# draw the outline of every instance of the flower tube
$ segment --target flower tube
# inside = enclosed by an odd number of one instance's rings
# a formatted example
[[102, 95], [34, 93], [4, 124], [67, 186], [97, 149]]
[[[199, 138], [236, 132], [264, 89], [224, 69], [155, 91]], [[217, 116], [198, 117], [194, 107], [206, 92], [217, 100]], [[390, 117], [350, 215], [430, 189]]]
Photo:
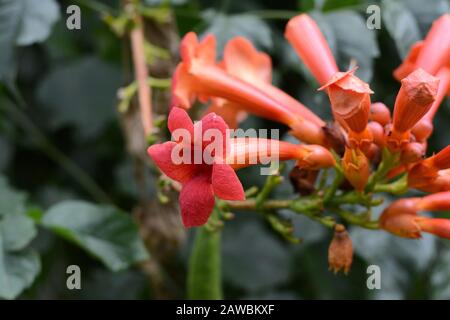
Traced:
[[419, 216], [418, 212], [423, 210], [436, 211], [445, 211], [450, 210], [450, 192], [442, 192], [420, 198], [415, 198], [401, 199], [394, 202], [384, 211], [379, 220], [381, 228], [385, 230], [401, 237], [412, 238], [420, 238], [422, 232], [430, 233], [440, 237], [450, 239], [450, 219], [431, 218]]
[[225, 99], [241, 107], [246, 111], [262, 117], [283, 123], [290, 127], [298, 138], [308, 143], [326, 144], [322, 128], [314, 122], [308, 121], [298, 112], [294, 112], [291, 108], [269, 96], [256, 86], [231, 75], [222, 68], [215, 64], [215, 37], [209, 36], [199, 43], [196, 34], [191, 32], [184, 37], [181, 46], [182, 61], [178, 66], [175, 72], [172, 90], [173, 100], [171, 104], [185, 108], [189, 108], [196, 98], [205, 101], [212, 97], [217, 97]]
[[414, 126], [430, 109], [435, 100], [439, 83], [439, 79], [430, 75], [422, 69], [418, 69], [402, 80], [402, 84], [396, 99], [394, 109], [393, 124], [392, 129], [387, 138], [387, 144], [389, 148], [395, 151], [401, 150], [410, 140], [410, 131]]
[[370, 132], [367, 128], [371, 105], [370, 100], [370, 95], [374, 92], [370, 89], [369, 85], [354, 75], [356, 68], [346, 72], [339, 72], [333, 75], [329, 82], [322, 86], [319, 90], [326, 89], [330, 100], [333, 113], [336, 119], [347, 129], [349, 144], [352, 148], [359, 148], [364, 151], [369, 148], [373, 138]]
[[302, 60], [311, 72], [321, 86], [325, 85], [335, 73], [339, 71], [335, 60], [325, 38], [314, 20], [308, 14], [301, 14], [289, 20], [285, 32], [285, 37], [293, 47]]
[[450, 64], [450, 33], [447, 31], [450, 30], [450, 14], [446, 14], [435, 20], [424, 41], [421, 41], [412, 46], [410, 51], [403, 63], [394, 71], [395, 78], [400, 81], [416, 69], [421, 68], [433, 75], [436, 75], [441, 68]]

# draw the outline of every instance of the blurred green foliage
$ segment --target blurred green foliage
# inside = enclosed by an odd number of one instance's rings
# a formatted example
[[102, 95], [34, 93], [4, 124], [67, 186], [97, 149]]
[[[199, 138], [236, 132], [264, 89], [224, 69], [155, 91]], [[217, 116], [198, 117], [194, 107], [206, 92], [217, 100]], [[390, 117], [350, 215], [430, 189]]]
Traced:
[[[123, 78], [122, 42], [101, 19], [102, 14], [119, 12], [122, 6], [118, 0], [57, 1], [53, 0], [0, 0], [0, 298], [111, 298], [128, 299], [151, 298], [148, 281], [138, 268], [117, 272], [148, 257], [131, 219], [122, 210], [100, 204], [67, 173], [67, 168], [49, 159], [49, 141], [83, 169], [106, 193], [118, 207], [130, 212], [137, 200], [137, 188], [132, 178], [132, 163], [126, 151], [116, 112], [118, 88], [125, 85]], [[399, 239], [381, 231], [370, 231], [354, 228], [350, 231], [356, 254], [351, 273], [347, 276], [335, 275], [327, 271], [327, 248], [332, 235], [306, 218], [285, 212], [285, 216], [293, 221], [298, 236], [304, 239], [302, 244], [292, 245], [273, 233], [268, 223], [256, 215], [237, 213], [235, 220], [226, 223], [223, 233], [222, 257], [225, 298], [307, 299], [450, 298], [450, 243], [427, 236], [420, 240]], [[219, 49], [233, 36], [242, 35], [248, 38], [260, 49], [269, 53], [273, 58], [275, 83], [322, 116], [329, 117], [329, 107], [324, 95], [316, 92], [316, 85], [283, 37], [284, 26], [289, 18], [300, 12], [309, 12], [319, 23], [342, 69], [347, 69], [353, 58], [360, 67], [356, 73], [370, 84], [375, 93], [372, 100], [392, 105], [399, 86], [392, 76], [392, 72], [415, 41], [423, 38], [433, 20], [450, 10], [450, 3], [446, 0], [404, 0], [382, 1], [354, 0], [241, 1], [235, 0], [144, 0], [146, 6], [171, 6], [181, 35], [190, 30], [203, 34], [210, 32], [217, 36]], [[167, 273], [177, 298], [183, 298], [187, 263], [192, 243], [191, 233]], [[430, 152], [446, 146], [450, 141], [449, 129], [450, 110], [448, 102], [439, 111], [434, 137], [430, 141]], [[66, 290], [66, 267], [71, 264], [81, 265], [83, 277], [83, 290]], [[69, 31], [65, 26], [66, 9], [73, 2], [82, 8], [82, 29]], [[380, 265], [382, 272], [382, 289], [370, 291], [366, 286], [366, 267], [371, 264]], [[366, 28], [366, 7], [371, 4], [381, 5], [382, 23], [380, 31]], [[239, 173], [246, 187], [263, 184], [263, 179], [249, 168]], [[243, 127], [272, 127], [277, 125], [250, 116]], [[280, 192], [292, 193], [286, 178]], [[35, 129], [44, 134], [44, 141]]]

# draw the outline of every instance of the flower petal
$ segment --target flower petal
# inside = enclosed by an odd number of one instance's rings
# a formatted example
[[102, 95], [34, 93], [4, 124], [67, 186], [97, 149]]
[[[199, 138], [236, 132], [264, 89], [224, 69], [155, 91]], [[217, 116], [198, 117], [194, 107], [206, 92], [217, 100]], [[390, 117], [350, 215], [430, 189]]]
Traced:
[[180, 129], [185, 129], [189, 131], [191, 134], [193, 131], [193, 123], [188, 114], [185, 110], [177, 107], [173, 107], [170, 112], [169, 116], [168, 117], [168, 127], [170, 132], [173, 133], [175, 130]]
[[245, 200], [245, 195], [243, 187], [241, 183], [234, 170], [229, 165], [225, 164], [214, 164], [212, 174], [212, 185], [215, 195], [220, 198], [226, 200]]
[[228, 42], [224, 50], [224, 61], [225, 69], [232, 75], [243, 80], [256, 85], [257, 87], [259, 82], [271, 83], [272, 75], [272, 66], [270, 57], [266, 54], [262, 52], [258, 52], [254, 47], [250, 41], [242, 37], [236, 37]]
[[195, 164], [175, 164], [172, 159], [172, 150], [178, 143], [171, 141], [161, 144], [156, 144], [149, 147], [147, 151], [149, 155], [164, 174], [165, 174], [172, 179], [183, 183], [189, 180], [192, 176], [195, 171]]
[[183, 224], [186, 228], [204, 225], [207, 221], [213, 210], [215, 201], [211, 184], [207, 175], [200, 174], [200, 175], [195, 176], [184, 184], [180, 193], [179, 200]]
[[230, 128], [234, 129], [238, 128], [239, 123], [247, 117], [247, 113], [241, 109], [239, 105], [220, 98], [213, 98], [211, 103], [209, 107], [205, 111], [205, 115], [211, 113], [215, 113], [223, 118], [229, 127]]
[[223, 158], [227, 153], [226, 147], [228, 135], [228, 126], [223, 118], [214, 113], [208, 113], [198, 122], [194, 123], [194, 134], [195, 144], [199, 146], [201, 145], [199, 140], [201, 139], [203, 148], [211, 144], [215, 144], [215, 139], [221, 139], [222, 144], [217, 146], [224, 148], [221, 150], [215, 150], [221, 152]]

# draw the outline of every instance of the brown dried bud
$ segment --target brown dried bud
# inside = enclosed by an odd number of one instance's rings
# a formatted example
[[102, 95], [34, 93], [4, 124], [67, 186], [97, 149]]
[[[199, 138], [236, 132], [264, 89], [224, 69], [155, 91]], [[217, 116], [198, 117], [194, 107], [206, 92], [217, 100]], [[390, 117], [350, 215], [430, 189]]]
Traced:
[[335, 273], [339, 272], [342, 269], [346, 275], [348, 273], [351, 267], [353, 259], [353, 249], [352, 242], [345, 228], [342, 224], [336, 224], [334, 236], [329, 246], [328, 255], [329, 269]]
[[315, 184], [319, 171], [317, 170], [309, 170], [300, 168], [296, 166], [292, 170], [289, 175], [289, 178], [293, 187], [294, 187], [295, 192], [299, 193], [300, 195], [305, 196], [312, 194], [315, 190]]
[[328, 122], [327, 121], [326, 126], [322, 127], [323, 130], [327, 141], [332, 149], [340, 156], [344, 155], [345, 149], [345, 144], [346, 144], [344, 135], [339, 124], [335, 122]]

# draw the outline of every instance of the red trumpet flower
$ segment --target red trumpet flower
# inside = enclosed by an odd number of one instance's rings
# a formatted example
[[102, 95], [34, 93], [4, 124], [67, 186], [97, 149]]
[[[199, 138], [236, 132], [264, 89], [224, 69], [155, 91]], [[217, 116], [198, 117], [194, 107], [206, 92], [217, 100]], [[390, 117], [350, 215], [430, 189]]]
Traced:
[[445, 14], [435, 21], [434, 22], [424, 41], [419, 42], [412, 46], [410, 52], [403, 63], [394, 72], [394, 76], [400, 81], [416, 69], [421, 68], [434, 76], [442, 67], [450, 65], [450, 33], [448, 32], [450, 29], [450, 14]]
[[450, 146], [447, 146], [437, 154], [422, 161], [412, 167], [408, 174], [408, 185], [413, 188], [428, 192], [432, 192], [450, 190], [450, 177], [448, 169], [450, 169]]
[[[286, 96], [276, 89], [265, 90], [270, 84], [264, 84], [264, 90], [259, 87], [265, 82], [259, 79], [256, 84], [252, 84], [238, 77], [246, 78], [253, 70], [244, 75], [242, 69], [239, 73], [239, 77], [233, 75], [234, 66], [231, 73], [215, 63], [215, 38], [209, 34], [203, 41], [199, 43], [195, 33], [190, 32], [182, 39], [181, 50], [182, 61], [178, 66], [175, 72], [172, 91], [173, 97], [173, 105], [185, 108], [189, 108], [197, 96], [202, 102], [215, 97], [224, 99], [241, 109], [266, 118], [283, 123], [291, 127], [296, 137], [308, 143], [314, 143], [322, 145], [326, 144], [325, 137], [321, 125], [321, 120], [309, 112], [305, 112], [305, 108], [298, 108], [299, 104], [294, 105], [287, 103], [295, 99]], [[227, 60], [232, 59], [234, 64], [239, 59], [233, 56], [233, 44], [228, 49], [228, 58], [223, 63], [227, 69]], [[267, 63], [260, 59], [262, 64]], [[264, 75], [267, 79], [267, 70]]]
[[314, 20], [306, 14], [301, 14], [289, 20], [285, 32], [285, 36], [286, 38], [294, 48], [299, 56], [309, 69], [321, 86], [325, 85], [335, 73], [339, 71], [332, 53], [325, 38]]
[[333, 113], [335, 117], [348, 131], [348, 135], [349, 145], [353, 148], [361, 148], [364, 152], [369, 148], [373, 138], [370, 132], [367, 128], [371, 105], [370, 100], [370, 95], [374, 92], [370, 89], [369, 85], [354, 75], [356, 68], [349, 71], [337, 73], [323, 86], [319, 90], [326, 89], [331, 103]]
[[410, 131], [414, 126], [430, 109], [435, 100], [439, 83], [439, 79], [430, 75], [422, 69], [418, 69], [402, 80], [402, 85], [396, 99], [394, 108], [393, 125], [388, 137], [387, 138], [387, 144], [389, 148], [395, 151], [401, 150], [410, 140]]
[[384, 211], [379, 220], [381, 228], [387, 231], [402, 237], [411, 238], [421, 238], [421, 232], [428, 232], [444, 238], [450, 239], [450, 219], [431, 218], [418, 216], [418, 212], [423, 210], [436, 211], [445, 211], [450, 210], [450, 192], [441, 192], [421, 198], [412, 198], [399, 200], [393, 203]]
[[335, 160], [330, 151], [323, 147], [318, 145], [298, 145], [282, 141], [258, 138], [236, 138], [230, 140], [230, 152], [227, 156], [226, 163], [235, 169], [243, 168], [252, 165], [260, 163], [268, 163], [275, 160], [285, 161], [286, 160], [297, 160], [297, 166], [304, 169], [315, 170], [323, 168], [331, 167], [335, 165]]
[[[177, 140], [153, 145], [148, 148], [148, 153], [164, 174], [182, 184], [179, 200], [183, 223], [187, 227], [199, 226], [206, 223], [213, 209], [215, 201], [214, 195], [227, 200], [245, 200], [243, 188], [234, 170], [222, 160], [227, 151], [226, 144], [227, 126], [223, 119], [212, 113], [207, 115], [194, 125], [186, 112], [182, 109], [174, 107], [170, 113], [168, 121], [169, 129]], [[209, 129], [217, 130], [222, 137], [219, 147], [225, 149], [221, 159], [218, 154], [213, 154], [213, 163], [206, 163], [202, 157], [207, 147], [205, 138]], [[195, 161], [196, 154], [200, 154], [200, 161]], [[186, 134], [181, 138], [182, 133]], [[200, 140], [196, 135], [200, 135]]]
[[435, 100], [429, 110], [425, 115], [413, 128], [412, 132], [417, 140], [422, 141], [426, 141], [432, 133], [433, 129], [433, 120], [440, 106], [446, 95], [450, 94], [450, 67], [445, 67], [440, 69], [436, 76], [440, 81], [438, 89]]
[[228, 127], [222, 118], [213, 113], [206, 114], [200, 121], [193, 124], [186, 111], [180, 108], [174, 107], [169, 115], [168, 126], [174, 140], [160, 144], [155, 144], [148, 148], [148, 153], [163, 173], [172, 179], [181, 183], [182, 187], [179, 199], [183, 223], [187, 227], [199, 226], [206, 223], [214, 207], [214, 195], [225, 200], [245, 200], [243, 188], [234, 170], [252, 165], [278, 160], [297, 160], [297, 165], [302, 168], [315, 170], [335, 165], [334, 156], [326, 149], [318, 145], [299, 145], [270, 139], [244, 138], [228, 139]]

